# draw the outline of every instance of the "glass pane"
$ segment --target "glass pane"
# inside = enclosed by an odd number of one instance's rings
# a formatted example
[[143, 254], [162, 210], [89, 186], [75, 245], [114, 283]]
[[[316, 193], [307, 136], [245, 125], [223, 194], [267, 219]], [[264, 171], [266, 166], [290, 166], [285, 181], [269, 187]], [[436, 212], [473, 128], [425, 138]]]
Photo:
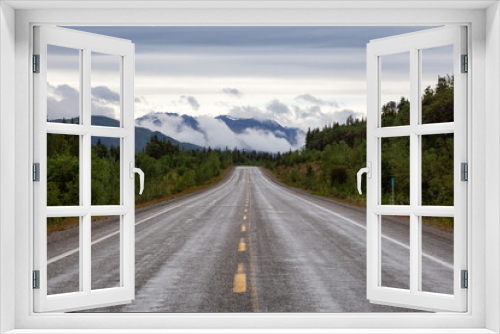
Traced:
[[430, 135], [422, 136], [422, 205], [450, 206], [454, 205], [454, 134], [439, 134], [437, 135]]
[[79, 183], [80, 163], [79, 158], [80, 140], [79, 136], [74, 135], [52, 134], [47, 134], [47, 206], [76, 206], [80, 205]]
[[453, 122], [454, 118], [454, 89], [453, 82], [454, 78], [453, 65], [453, 45], [445, 46], [421, 50], [422, 73], [421, 82], [422, 106], [422, 124], [449, 122]]
[[454, 274], [453, 270], [454, 256], [454, 219], [450, 217], [421, 217], [421, 228], [422, 232], [421, 241], [422, 248], [421, 265], [422, 280], [421, 283], [422, 291], [441, 293], [448, 294], [453, 294]]
[[51, 45], [47, 45], [47, 121], [52, 122], [70, 122], [78, 123], [78, 119], [80, 114], [80, 50]]
[[121, 216], [102, 217], [92, 217], [91, 230], [92, 239], [91, 258], [92, 273], [91, 286], [92, 289], [98, 289], [116, 287], [120, 286], [121, 257], [120, 252]]
[[99, 126], [120, 127], [120, 105], [121, 99], [120, 95], [121, 89], [121, 56], [103, 54], [95, 52], [91, 52], [91, 92], [92, 96], [91, 113], [91, 123], [93, 125]]
[[410, 142], [409, 137], [395, 137], [393, 138], [382, 138], [381, 181], [381, 190], [382, 188], [381, 201], [381, 205], [410, 205]]
[[80, 260], [80, 254], [79, 250], [80, 240], [80, 224], [81, 218], [77, 217], [60, 217], [56, 218], [47, 218], [47, 295], [74, 292], [80, 291], [80, 270], [79, 266]]
[[389, 216], [381, 216], [381, 223], [381, 286], [394, 288], [409, 289], [410, 279], [410, 258], [409, 243], [410, 231], [409, 224], [410, 222], [409, 217]]
[[96, 137], [92, 137], [92, 147], [91, 156], [92, 160], [91, 171], [91, 205], [120, 205], [120, 138]]
[[380, 57], [381, 66], [380, 79], [380, 84], [381, 120], [382, 127], [410, 125], [410, 105], [409, 101], [410, 93], [410, 57], [409, 52], [383, 56]]

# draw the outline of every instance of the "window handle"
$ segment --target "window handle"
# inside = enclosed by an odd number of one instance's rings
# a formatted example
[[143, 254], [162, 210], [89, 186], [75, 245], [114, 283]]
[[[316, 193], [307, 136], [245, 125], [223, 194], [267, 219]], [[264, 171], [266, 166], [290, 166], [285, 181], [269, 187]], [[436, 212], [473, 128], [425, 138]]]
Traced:
[[362, 194], [361, 185], [361, 178], [363, 173], [367, 173], [367, 178], [371, 178], [371, 162], [367, 162], [367, 166], [368, 167], [362, 168], [357, 172], [357, 187], [359, 194]]
[[140, 180], [140, 189], [139, 194], [142, 195], [144, 188], [144, 172], [139, 168], [135, 168], [133, 162], [131, 162], [129, 163], [130, 177], [132, 179], [134, 179], [134, 173], [135, 173], [139, 174]]

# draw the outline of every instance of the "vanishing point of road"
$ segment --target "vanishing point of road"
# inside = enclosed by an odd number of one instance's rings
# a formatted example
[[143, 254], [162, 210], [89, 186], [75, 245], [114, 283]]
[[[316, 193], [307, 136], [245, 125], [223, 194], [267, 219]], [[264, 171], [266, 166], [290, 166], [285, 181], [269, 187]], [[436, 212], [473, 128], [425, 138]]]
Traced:
[[[90, 312], [377, 312], [405, 311], [404, 309], [372, 304], [366, 298], [366, 213], [364, 209], [325, 199], [285, 186], [259, 167], [237, 167], [217, 185], [195, 194], [136, 211], [136, 298], [129, 304], [97, 309]], [[391, 270], [383, 275], [383, 282], [392, 287], [405, 287], [409, 280], [408, 226], [394, 218], [388, 218], [384, 224], [383, 260]], [[113, 226], [120, 226], [103, 220], [92, 225], [93, 253], [101, 255], [92, 258], [94, 262], [92, 267], [93, 287], [104, 286], [119, 275], [119, 261], [110, 261], [106, 259], [120, 258], [117, 247], [111, 247], [120, 239]], [[425, 234], [432, 255], [425, 258], [429, 276], [423, 278], [425, 283], [442, 290], [449, 289], [452, 272], [453, 249], [451, 240], [434, 234]], [[63, 255], [75, 238], [70, 230], [52, 233], [49, 237], [49, 286], [60, 286], [68, 275], [68, 268], [73, 267], [78, 254]]]

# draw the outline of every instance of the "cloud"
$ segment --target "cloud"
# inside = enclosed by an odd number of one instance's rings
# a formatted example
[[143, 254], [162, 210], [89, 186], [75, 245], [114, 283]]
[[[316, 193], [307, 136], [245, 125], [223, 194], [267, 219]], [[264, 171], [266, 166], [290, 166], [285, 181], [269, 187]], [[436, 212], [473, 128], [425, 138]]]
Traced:
[[243, 93], [237, 89], [235, 88], [223, 88], [222, 91], [224, 93], [238, 98], [243, 96]]
[[223, 149], [227, 147], [230, 149], [236, 148], [250, 150], [278, 152], [283, 152], [300, 148], [305, 142], [305, 138], [303, 132], [298, 132], [298, 137], [294, 145], [290, 144], [285, 138], [282, 138], [282, 133], [274, 133], [270, 131], [248, 128], [238, 133], [233, 132], [222, 120], [206, 116], [201, 116], [196, 118], [198, 125], [196, 130], [184, 121], [181, 115], [165, 113], [154, 113], [145, 116], [136, 120], [136, 125], [160, 132], [182, 142], [192, 143], [204, 147], [209, 147]]
[[106, 86], [91, 87], [91, 112], [93, 116], [99, 115], [111, 118], [118, 119], [120, 99], [120, 94], [112, 90]]
[[265, 131], [253, 129], [247, 129], [242, 134], [238, 134], [238, 138], [245, 146], [254, 150], [261, 151], [267, 151], [271, 150], [274, 152], [284, 152], [297, 149], [304, 145], [305, 139], [300, 136], [297, 141], [298, 145], [292, 145], [284, 138], [280, 138], [275, 136], [275, 134], [268, 131]]
[[147, 100], [144, 96], [136, 96], [134, 100], [136, 104], [137, 103], [149, 104]]
[[349, 109], [345, 109], [325, 112], [318, 106], [313, 106], [304, 108], [296, 106], [293, 106], [293, 109], [296, 115], [297, 119], [301, 120], [303, 125], [313, 128], [319, 127], [320, 128], [327, 124], [331, 124], [335, 122], [340, 124], [344, 124], [349, 116], [351, 116], [354, 118], [359, 118], [363, 116], [363, 114]]
[[229, 111], [228, 115], [232, 117], [239, 118], [252, 118], [260, 120], [270, 119], [271, 118], [268, 112], [262, 110], [257, 107], [251, 106], [233, 106]]
[[198, 110], [200, 106], [200, 105], [195, 97], [191, 96], [182, 95], [181, 98], [181, 102], [186, 103], [187, 103], [191, 106], [193, 110]]
[[310, 94], [304, 94], [296, 97], [295, 100], [309, 102], [317, 105], [324, 106], [339, 107], [338, 103], [335, 101], [329, 101], [323, 100], [314, 96]]
[[65, 84], [56, 86], [52, 86], [49, 82], [48, 84], [47, 91], [47, 117], [49, 120], [53, 120], [65, 118], [68, 119], [80, 116], [79, 115], [79, 92], [75, 89], [70, 86]]
[[158, 131], [164, 134], [180, 141], [181, 142], [187, 142], [202, 146], [205, 146], [206, 142], [204, 134], [194, 129], [188, 124], [184, 123], [184, 119], [180, 115], [172, 113], [150, 113], [140, 118], [136, 119], [136, 126], [144, 127], [154, 131]]
[[334, 117], [333, 117], [335, 121], [342, 124], [346, 122], [347, 118], [351, 116], [356, 119], [357, 118], [359, 118], [364, 115], [358, 112], [353, 112], [355, 111], [347, 109], [343, 109], [338, 111], [337, 110], [334, 114]]
[[[66, 118], [67, 119], [79, 117], [80, 101], [80, 94], [78, 90], [66, 84], [54, 86], [48, 83], [47, 92], [47, 117], [49, 120], [53, 120]], [[92, 116], [99, 115], [111, 118], [117, 119], [117, 106], [116, 93], [112, 91], [107, 87], [99, 86], [98, 89], [92, 88], [91, 107]], [[118, 103], [119, 101], [119, 94], [118, 96]]]
[[105, 86], [99, 86], [95, 87], [92, 87], [91, 90], [92, 96], [96, 99], [106, 101], [112, 103], [119, 104], [120, 100], [120, 94], [116, 92], [112, 91], [112, 90]]
[[107, 103], [102, 101], [98, 99], [92, 98], [91, 109], [92, 116], [103, 116], [114, 119], [119, 119], [116, 112], [114, 108], [108, 105], [107, 104]]
[[274, 112], [272, 113], [283, 114], [290, 113], [290, 108], [289, 110], [288, 106], [276, 99], [274, 99], [266, 105], [266, 109], [269, 111]]

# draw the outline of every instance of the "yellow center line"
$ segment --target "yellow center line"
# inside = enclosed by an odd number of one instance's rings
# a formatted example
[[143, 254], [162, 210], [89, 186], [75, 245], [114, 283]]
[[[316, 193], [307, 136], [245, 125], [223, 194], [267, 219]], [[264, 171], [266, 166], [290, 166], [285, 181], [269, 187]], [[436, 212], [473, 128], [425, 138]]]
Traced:
[[[252, 241], [252, 230], [251, 225], [252, 221], [250, 213], [248, 215], [248, 224], [249, 232], [248, 234], [249, 252], [250, 279], [252, 299], [252, 308], [254, 312], [260, 312], [259, 303], [258, 293], [257, 289], [256, 278], [255, 270], [253, 262]], [[250, 179], [247, 168], [247, 176], [248, 190], [249, 198], [251, 198], [250, 185]]]
[[241, 232], [245, 232], [246, 231], [246, 227], [247, 226], [243, 225], [241, 227]]
[[238, 247], [238, 251], [240, 252], [244, 252], [246, 250], [246, 246], [244, 238], [240, 238], [240, 241]]
[[244, 264], [239, 262], [237, 272], [234, 276], [233, 287], [233, 292], [236, 293], [241, 293], [246, 292], [246, 276], [244, 266]]
[[247, 210], [246, 207], [244, 211], [246, 214]]
[[247, 218], [247, 216], [245, 214], [243, 217], [243, 220], [246, 220]]

